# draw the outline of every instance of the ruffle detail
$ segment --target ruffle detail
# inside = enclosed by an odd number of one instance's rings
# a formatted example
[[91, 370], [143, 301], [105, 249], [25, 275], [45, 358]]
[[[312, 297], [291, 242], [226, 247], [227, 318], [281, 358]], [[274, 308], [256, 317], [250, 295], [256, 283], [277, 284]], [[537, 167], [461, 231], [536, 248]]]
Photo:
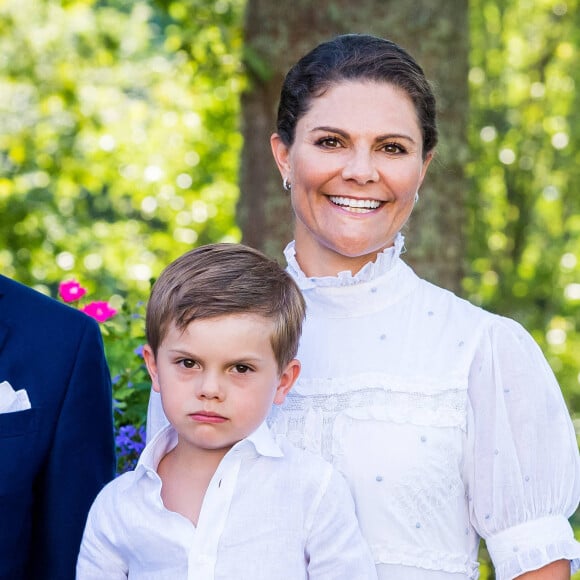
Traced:
[[[541, 568], [553, 562], [564, 559], [571, 560], [571, 573], [574, 574], [580, 567], [580, 544], [574, 539], [571, 527], [564, 516], [548, 516], [509, 528], [497, 534], [486, 539], [487, 547], [495, 567], [495, 571], [497, 580], [511, 580], [527, 572]], [[535, 539], [530, 546], [530, 538]]]
[[405, 551], [394, 550], [384, 546], [370, 545], [371, 551], [375, 559], [377, 566], [381, 564], [406, 566], [433, 571], [438, 571], [455, 574], [461, 574], [465, 575], [466, 580], [477, 580], [479, 577], [479, 563], [468, 558], [460, 554], [451, 554], [421, 549]]
[[436, 393], [406, 392], [394, 391], [382, 388], [367, 388], [343, 393], [302, 396], [296, 392], [289, 393], [283, 405], [273, 407], [268, 419], [269, 426], [276, 437], [285, 436], [292, 444], [320, 455], [327, 459], [339, 457], [342, 453], [341, 442], [344, 438], [343, 431], [352, 421], [366, 421], [370, 420], [398, 424], [411, 424], [422, 427], [451, 428], [466, 430], [467, 391], [454, 389], [443, 390]]
[[523, 554], [516, 554], [511, 558], [495, 567], [496, 580], [512, 580], [527, 572], [538, 569], [558, 560], [565, 559], [570, 560], [572, 575], [580, 569], [580, 545], [576, 542], [572, 540], [553, 544], [540, 549], [535, 549]]
[[284, 253], [287, 263], [287, 269], [302, 290], [317, 287], [337, 287], [350, 286], [365, 282], [371, 281], [392, 269], [397, 262], [400, 255], [404, 250], [404, 236], [399, 232], [395, 239], [393, 246], [389, 247], [377, 254], [376, 260], [367, 264], [359, 271], [353, 275], [351, 271], [347, 271], [339, 272], [337, 276], [314, 277], [310, 278], [306, 276], [300, 267], [296, 259], [295, 241], [291, 241], [285, 248]]

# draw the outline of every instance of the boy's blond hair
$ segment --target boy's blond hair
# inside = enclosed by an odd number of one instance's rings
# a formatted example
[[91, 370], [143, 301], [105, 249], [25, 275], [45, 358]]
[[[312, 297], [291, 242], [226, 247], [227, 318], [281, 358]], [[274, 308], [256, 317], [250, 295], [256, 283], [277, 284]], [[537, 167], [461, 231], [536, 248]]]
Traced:
[[293, 279], [281, 268], [277, 262], [258, 251], [242, 244], [219, 243], [202, 246], [183, 255], [167, 266], [153, 286], [147, 309], [146, 320], [146, 334], [148, 343], [155, 356], [172, 323], [182, 331], [191, 321], [236, 313], [249, 313], [261, 315], [274, 321], [274, 331], [271, 338], [271, 343], [280, 371], [296, 356], [305, 312], [305, 303], [301, 293]]

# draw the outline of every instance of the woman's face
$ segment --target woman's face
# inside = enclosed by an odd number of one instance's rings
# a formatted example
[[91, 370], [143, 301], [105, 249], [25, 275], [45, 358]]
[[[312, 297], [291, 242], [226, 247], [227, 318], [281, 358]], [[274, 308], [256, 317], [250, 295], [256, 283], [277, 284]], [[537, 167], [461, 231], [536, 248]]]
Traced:
[[349, 270], [355, 273], [385, 248], [392, 245], [395, 237], [407, 220], [413, 208], [415, 195], [421, 185], [432, 156], [430, 151], [423, 160], [422, 135], [413, 103], [404, 91], [386, 83], [367, 81], [343, 81], [332, 86], [321, 96], [312, 99], [309, 109], [297, 123], [294, 143], [288, 148], [276, 133], [272, 138], [272, 149], [282, 176], [290, 181], [292, 206], [296, 217], [295, 226], [296, 256], [301, 267], [307, 276], [335, 275], [340, 271]]

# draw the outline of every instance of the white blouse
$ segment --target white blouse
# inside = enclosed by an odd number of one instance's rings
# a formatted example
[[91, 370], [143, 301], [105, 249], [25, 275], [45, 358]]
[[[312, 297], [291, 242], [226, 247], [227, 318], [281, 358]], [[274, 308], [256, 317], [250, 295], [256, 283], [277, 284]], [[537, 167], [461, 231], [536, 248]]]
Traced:
[[580, 566], [580, 547], [567, 520], [576, 509], [580, 495], [580, 463], [575, 434], [557, 382], [535, 341], [517, 322], [487, 312], [417, 277], [399, 257], [404, 241], [400, 234], [395, 244], [353, 277], [348, 271], [329, 278], [306, 278], [296, 261], [293, 242], [286, 249], [288, 269], [303, 291], [307, 304], [307, 315], [298, 357], [302, 362], [302, 374], [283, 406], [274, 408], [269, 422], [275, 434], [328, 459], [345, 475], [354, 496], [360, 525], [374, 555], [380, 580], [447, 580], [478, 578], [477, 550], [480, 536], [486, 540], [499, 580], [507, 580], [562, 558], [572, 560], [572, 571]]

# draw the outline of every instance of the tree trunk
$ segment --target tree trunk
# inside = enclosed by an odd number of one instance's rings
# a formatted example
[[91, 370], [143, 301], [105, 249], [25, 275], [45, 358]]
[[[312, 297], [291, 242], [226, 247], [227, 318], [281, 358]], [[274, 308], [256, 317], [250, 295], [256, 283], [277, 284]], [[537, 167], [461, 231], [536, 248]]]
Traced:
[[405, 257], [422, 277], [455, 291], [460, 291], [464, 268], [464, 196], [467, 186], [464, 170], [468, 152], [466, 134], [468, 106], [468, 89], [467, 82], [469, 41], [467, 0], [421, 0], [413, 2], [395, 2], [391, 0], [333, 0], [278, 2], [267, 0], [248, 0], [245, 23], [245, 64], [251, 84], [242, 98], [242, 130], [244, 139], [240, 179], [241, 196], [238, 205], [238, 220], [242, 229], [244, 242], [278, 258], [283, 248], [292, 237], [292, 211], [270, 152], [269, 139], [274, 130], [279, 91], [286, 72], [297, 59], [320, 42], [340, 33], [363, 32], [391, 39], [407, 49], [417, 60], [434, 86], [438, 102], [439, 125], [441, 135], [436, 158], [420, 193], [421, 198], [405, 231], [407, 251]]

